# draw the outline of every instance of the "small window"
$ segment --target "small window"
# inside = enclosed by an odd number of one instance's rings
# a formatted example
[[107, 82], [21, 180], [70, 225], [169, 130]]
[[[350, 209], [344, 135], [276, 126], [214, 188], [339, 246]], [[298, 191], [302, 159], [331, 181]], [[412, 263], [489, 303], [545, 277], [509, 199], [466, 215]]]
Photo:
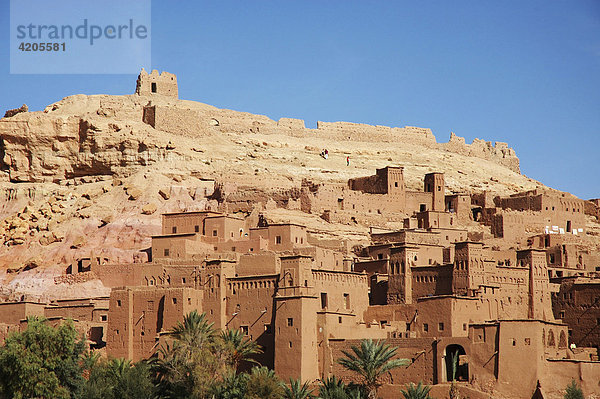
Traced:
[[327, 308], [328, 304], [327, 301], [328, 303], [327, 297], [327, 293], [322, 293], [320, 294], [321, 302], [321, 308], [323, 309]]
[[530, 345], [531, 341], [530, 343], [530, 338], [525, 338], [524, 341], [525, 345]]
[[101, 321], [107, 321], [107, 315], [101, 315]]
[[194, 230], [197, 234], [199, 231], [199, 225], [195, 225], [194, 228]]
[[172, 233], [175, 234], [177, 233], [177, 228], [178, 227], [174, 226], [172, 228]]
[[394, 182], [394, 186], [397, 187], [398, 187], [398, 182]]
[[282, 243], [282, 239], [281, 236], [277, 235], [279, 236], [276, 236], [276, 244], [280, 244]]
[[287, 325], [290, 327], [294, 326], [293, 325], [293, 318], [287, 318]]
[[345, 293], [343, 294], [345, 306], [346, 309], [350, 309], [350, 295], [347, 293]]
[[512, 339], [512, 346], [516, 346], [516, 340], [514, 339]]
[[117, 300], [117, 306], [120, 307], [122, 305], [121, 300]]
[[182, 283], [185, 284], [186, 283], [186, 279], [184, 276], [182, 279]]
[[423, 323], [423, 330], [424, 332], [428, 332], [428, 323]]
[[240, 329], [243, 335], [247, 336], [249, 333], [249, 327], [246, 325], [242, 326], [240, 326]]
[[467, 324], [465, 323], [463, 323], [463, 330], [466, 331], [467, 329]]
[[116, 335], [119, 335], [119, 331], [117, 328], [115, 331]]
[[213, 230], [212, 233], [213, 236], [217, 236], [217, 230]]
[[292, 348], [293, 344], [292, 346], [292, 341], [289, 341], [289, 348]]
[[153, 93], [157, 93], [157, 84], [154, 82], [152, 82], [151, 85], [151, 92]]
[[560, 311], [559, 314], [559, 318], [564, 319], [565, 315], [565, 311]]
[[172, 298], [172, 302], [173, 304], [177, 304], [177, 298], [173, 297], [175, 298]]
[[341, 324], [342, 322], [342, 318], [340, 315], [338, 318], [338, 323]]
[[171, 256], [170, 255], [170, 250], [167, 248], [166, 250], [165, 248], [163, 252], [165, 257]]
[[298, 243], [298, 237], [295, 237], [295, 243]]
[[444, 329], [444, 323], [442, 322], [438, 324], [438, 329], [439, 331], [443, 331]]

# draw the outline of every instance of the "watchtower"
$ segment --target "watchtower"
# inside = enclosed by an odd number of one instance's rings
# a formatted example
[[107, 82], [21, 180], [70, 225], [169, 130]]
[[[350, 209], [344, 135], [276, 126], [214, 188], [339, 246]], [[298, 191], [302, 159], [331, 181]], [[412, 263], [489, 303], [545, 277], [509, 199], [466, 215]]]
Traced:
[[141, 95], [150, 95], [157, 94], [171, 97], [178, 98], [178, 88], [176, 75], [164, 71], [159, 74], [157, 70], [153, 70], [149, 75], [142, 67], [142, 69], [137, 79], [136, 90], [136, 94]]
[[444, 173], [430, 173], [425, 175], [424, 182], [424, 192], [432, 192], [432, 211], [445, 211], [444, 203], [445, 205], [445, 188]]

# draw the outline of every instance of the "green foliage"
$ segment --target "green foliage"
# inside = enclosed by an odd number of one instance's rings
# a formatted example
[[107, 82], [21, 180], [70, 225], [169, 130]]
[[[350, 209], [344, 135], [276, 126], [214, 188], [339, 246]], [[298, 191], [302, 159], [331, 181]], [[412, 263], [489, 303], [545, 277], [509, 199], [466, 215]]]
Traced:
[[84, 341], [79, 339], [72, 322], [66, 322], [56, 328], [47, 325], [44, 319], [38, 318], [28, 318], [27, 328], [22, 332], [12, 334], [7, 337], [4, 344], [0, 349], [0, 392], [6, 396], [14, 399], [29, 398], [46, 398], [61, 399], [75, 398], [80, 394], [84, 381], [82, 374], [83, 370], [81, 361], [85, 346]]
[[146, 399], [152, 397], [154, 390], [154, 386], [151, 379], [149, 365], [144, 362], [133, 364], [128, 360], [120, 359], [114, 359], [110, 361], [97, 361], [92, 367], [89, 374], [89, 378], [83, 389], [82, 399]]
[[250, 357], [253, 355], [262, 353], [262, 350], [257, 343], [249, 339], [239, 330], [226, 330], [221, 333], [220, 338], [223, 345], [224, 355], [226, 360], [236, 371], [242, 361], [246, 361], [254, 363], [258, 363]]
[[243, 399], [247, 398], [248, 375], [244, 373], [238, 375], [234, 372], [230, 371], [224, 375], [223, 380], [218, 384], [213, 385], [209, 391], [212, 398], [217, 399]]
[[412, 383], [407, 385], [405, 390], [400, 390], [405, 399], [432, 399], [429, 393], [431, 388], [427, 385], [423, 385], [421, 381], [416, 385]]
[[571, 384], [566, 388], [566, 392], [564, 396], [565, 399], [584, 399], [583, 391], [582, 390], [574, 380], [572, 380]]
[[276, 376], [275, 372], [265, 367], [254, 367], [249, 374], [247, 385], [247, 394], [246, 398], [251, 399], [277, 399], [282, 398], [284, 388], [280, 379]]
[[220, 382], [229, 371], [228, 363], [223, 359], [223, 343], [218, 339], [212, 323], [207, 322], [205, 315], [193, 311], [184, 317], [184, 320], [171, 329], [167, 334], [173, 338], [173, 342], [159, 349], [157, 357], [151, 359], [150, 364], [151, 369], [155, 376], [156, 386], [159, 396], [167, 398], [182, 398], [205, 397], [212, 388], [214, 384]]
[[321, 384], [319, 388], [319, 399], [360, 399], [364, 398], [360, 387], [354, 386], [349, 386], [345, 384], [334, 376], [324, 379], [320, 379]]
[[365, 388], [369, 399], [375, 399], [377, 396], [377, 391], [381, 383], [381, 377], [385, 374], [396, 368], [408, 365], [410, 362], [406, 359], [393, 359], [396, 353], [397, 349], [381, 342], [370, 340], [362, 340], [360, 346], [352, 346], [351, 351], [342, 351], [345, 357], [337, 360], [343, 367], [356, 373], [361, 377], [361, 385]]
[[313, 398], [312, 393], [312, 389], [309, 388], [308, 382], [302, 383], [298, 380], [290, 379], [290, 383], [289, 386], [284, 386], [284, 393], [283, 398], [288, 399], [308, 399]]
[[195, 349], [199, 349], [212, 342], [215, 337], [215, 331], [212, 323], [207, 322], [205, 313], [199, 314], [195, 310], [184, 316], [183, 322], [180, 322], [167, 333], [177, 341], [179, 349], [185, 354], [192, 354]]

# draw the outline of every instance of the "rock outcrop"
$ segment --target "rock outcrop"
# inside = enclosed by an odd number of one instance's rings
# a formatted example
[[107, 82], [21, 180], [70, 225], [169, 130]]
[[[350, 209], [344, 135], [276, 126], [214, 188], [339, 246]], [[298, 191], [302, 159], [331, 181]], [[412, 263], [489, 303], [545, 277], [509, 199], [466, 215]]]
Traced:
[[7, 110], [5, 113], [4, 117], [7, 118], [11, 117], [19, 113], [28, 112], [28, 106], [25, 104], [23, 104], [20, 108]]

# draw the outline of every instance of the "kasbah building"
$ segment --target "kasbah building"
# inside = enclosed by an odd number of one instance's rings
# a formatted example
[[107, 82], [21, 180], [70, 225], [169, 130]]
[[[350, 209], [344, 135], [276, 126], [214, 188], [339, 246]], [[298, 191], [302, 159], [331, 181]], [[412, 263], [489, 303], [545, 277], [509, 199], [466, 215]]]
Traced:
[[[237, 216], [222, 210], [211, 210], [162, 214], [162, 234], [153, 236], [147, 262], [119, 264], [94, 256], [80, 260], [66, 270], [69, 275], [94, 275], [112, 289], [109, 297], [57, 301], [49, 305], [24, 301], [0, 304], [1, 335], [24, 326], [27, 315], [43, 315], [51, 321], [71, 318], [86, 332], [92, 348], [101, 348], [109, 356], [139, 360], [153, 356], [165, 341], [165, 333], [192, 310], [204, 312], [217, 329], [238, 329], [265, 348], [257, 360], [275, 371], [282, 379], [295, 378], [311, 382], [334, 375], [349, 379], [351, 375], [336, 362], [343, 352], [364, 339], [382, 340], [399, 348], [397, 356], [411, 360], [409, 366], [392, 371], [381, 391], [382, 398], [394, 397], [404, 383], [421, 381], [436, 386], [452, 380], [451, 359], [458, 354], [457, 380], [471, 398], [513, 397], [524, 398], [557, 397], [573, 379], [581, 385], [586, 396], [600, 393], [600, 275], [600, 254], [585, 249], [580, 242], [586, 234], [586, 214], [598, 214], [598, 205], [561, 192], [537, 190], [496, 198], [486, 192], [447, 194], [443, 173], [430, 173], [422, 176], [422, 191], [407, 191], [402, 167], [390, 165], [361, 178], [350, 179], [346, 184], [313, 184], [307, 181], [298, 188], [300, 208], [305, 212], [319, 215], [326, 220], [376, 225], [382, 219], [402, 221], [404, 228], [396, 231], [372, 228], [368, 247], [352, 248], [344, 242], [319, 241], [305, 226]], [[186, 111], [147, 103], [140, 118], [154, 128], [184, 131], [196, 122]], [[173, 74], [141, 71], [135, 92], [141, 96], [178, 97], [177, 80]], [[467, 222], [490, 226], [494, 242], [510, 243], [513, 249], [500, 249], [463, 227]], [[505, 164], [518, 169], [510, 149], [500, 144]], [[304, 129], [302, 121], [288, 119], [279, 121], [293, 129]], [[339, 126], [322, 125], [318, 128], [335, 135]], [[407, 134], [428, 135], [417, 128], [405, 128]]]

